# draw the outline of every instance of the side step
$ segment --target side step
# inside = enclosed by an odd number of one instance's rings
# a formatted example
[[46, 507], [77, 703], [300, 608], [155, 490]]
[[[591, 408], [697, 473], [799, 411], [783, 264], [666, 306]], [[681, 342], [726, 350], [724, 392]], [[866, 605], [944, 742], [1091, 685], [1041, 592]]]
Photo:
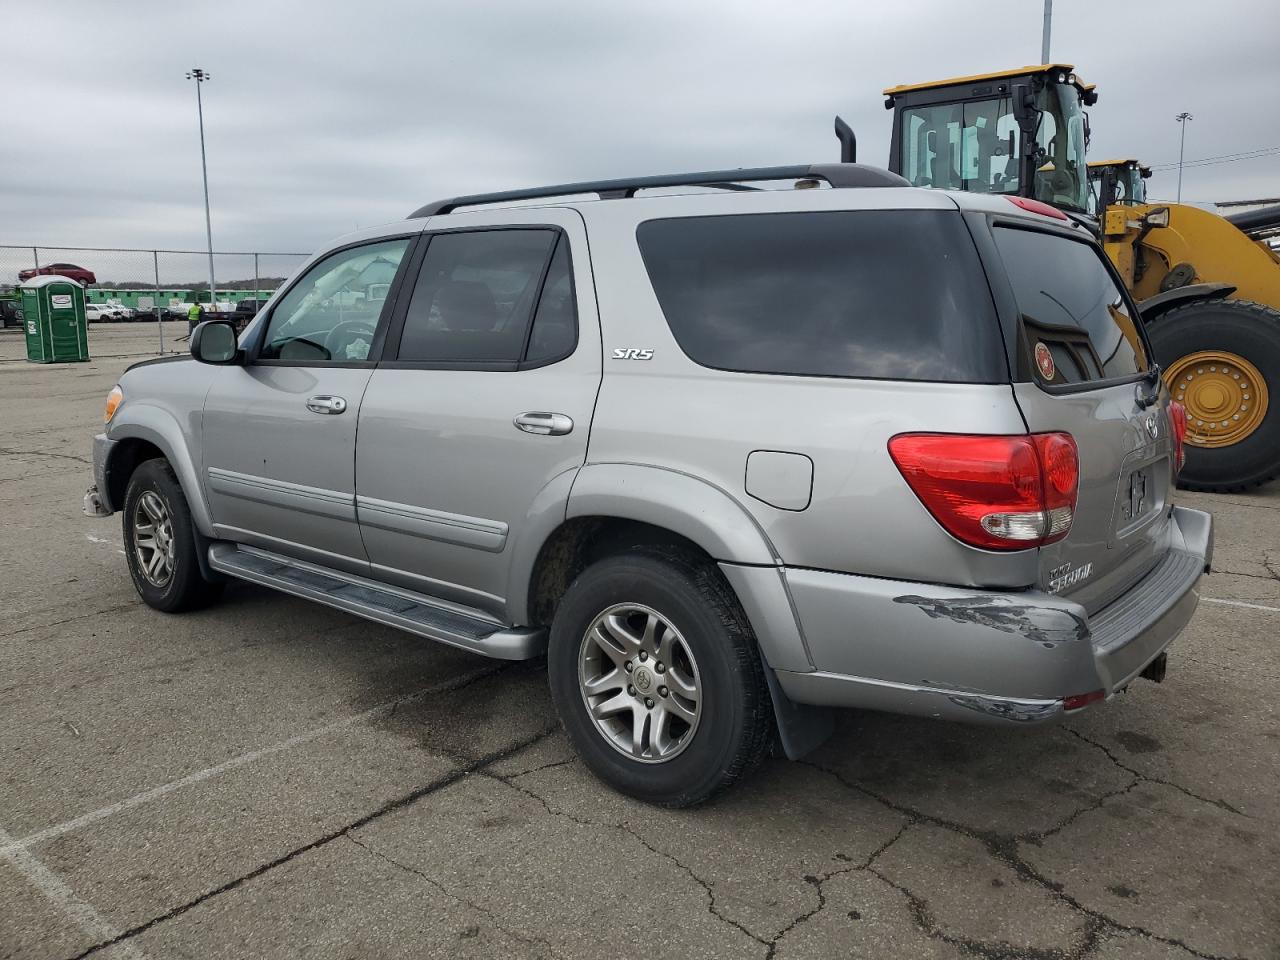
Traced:
[[540, 629], [506, 627], [477, 611], [473, 614], [430, 597], [261, 550], [224, 542], [209, 546], [209, 566], [221, 573], [340, 609], [357, 616], [489, 657], [510, 660], [530, 659], [545, 652], [546, 632]]

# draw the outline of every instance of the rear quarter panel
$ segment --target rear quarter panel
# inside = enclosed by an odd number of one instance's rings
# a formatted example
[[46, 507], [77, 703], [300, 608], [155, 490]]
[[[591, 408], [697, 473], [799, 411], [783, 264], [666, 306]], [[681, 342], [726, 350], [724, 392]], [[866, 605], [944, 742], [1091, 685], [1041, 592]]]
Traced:
[[[647, 218], [808, 209], [956, 209], [953, 201], [941, 194], [899, 188], [769, 193], [673, 199], [657, 198], [583, 205], [598, 276], [605, 374], [593, 425], [588, 463], [623, 462], [661, 466], [700, 477], [734, 497], [759, 525], [783, 564], [887, 577], [964, 585], [1019, 587], [1035, 582], [1037, 567], [1035, 550], [996, 553], [965, 547], [942, 530], [908, 487], [888, 454], [887, 441], [897, 433], [915, 431], [1022, 433], [1026, 430], [1009, 385], [917, 383], [734, 373], [699, 366], [685, 355], [672, 334], [651, 285], [635, 236], [636, 226]], [[812, 497], [805, 509], [780, 509], [747, 494], [745, 476], [748, 455], [757, 450], [794, 452], [813, 461]], [[651, 360], [615, 358], [615, 350], [652, 350]]]

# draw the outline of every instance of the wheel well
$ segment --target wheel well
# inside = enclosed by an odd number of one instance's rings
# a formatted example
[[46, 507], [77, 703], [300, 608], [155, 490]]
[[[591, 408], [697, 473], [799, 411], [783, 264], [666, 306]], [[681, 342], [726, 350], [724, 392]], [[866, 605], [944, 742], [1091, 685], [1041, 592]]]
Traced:
[[640, 546], [664, 545], [679, 549], [701, 559], [710, 560], [710, 555], [688, 538], [662, 527], [641, 522], [613, 517], [581, 517], [568, 520], [555, 530], [540, 549], [530, 580], [528, 606], [530, 625], [543, 626], [550, 624], [560, 601], [569, 586], [580, 573], [597, 560]]
[[136, 438], [128, 438], [119, 442], [112, 451], [106, 470], [107, 498], [112, 508], [116, 510], [122, 509], [127, 486], [132, 474], [140, 464], [148, 460], [158, 458], [164, 459], [164, 453], [155, 445], [148, 441]]

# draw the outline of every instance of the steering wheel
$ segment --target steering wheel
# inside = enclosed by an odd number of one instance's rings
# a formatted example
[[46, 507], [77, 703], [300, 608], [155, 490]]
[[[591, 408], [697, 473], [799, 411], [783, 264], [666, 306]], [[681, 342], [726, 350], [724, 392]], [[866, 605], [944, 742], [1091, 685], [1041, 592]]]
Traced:
[[375, 329], [374, 325], [362, 320], [351, 320], [336, 324], [325, 337], [324, 346], [330, 357], [336, 360], [365, 360], [369, 355], [367, 346], [363, 356], [349, 356], [347, 350], [362, 338], [366, 340], [371, 347]]

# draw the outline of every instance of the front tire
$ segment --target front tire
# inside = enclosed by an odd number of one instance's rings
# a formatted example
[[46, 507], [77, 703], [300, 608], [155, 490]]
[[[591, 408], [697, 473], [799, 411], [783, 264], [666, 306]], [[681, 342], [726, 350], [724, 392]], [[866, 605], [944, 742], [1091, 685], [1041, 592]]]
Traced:
[[772, 710], [756, 639], [734, 595], [715, 565], [669, 547], [644, 547], [594, 563], [572, 583], [555, 613], [548, 652], [549, 681], [557, 712], [573, 745], [594, 774], [617, 791], [660, 806], [685, 807], [713, 798], [755, 767], [768, 749], [774, 730]]
[[147, 605], [163, 612], [174, 613], [203, 606], [217, 598], [223, 585], [205, 580], [200, 570], [195, 535], [188, 504], [171, 466], [164, 459], [153, 459], [140, 464], [129, 479], [122, 511], [123, 538], [128, 566], [136, 590]]
[[1212, 492], [1232, 492], [1252, 488], [1280, 476], [1280, 311], [1251, 301], [1235, 300], [1198, 301], [1169, 310], [1150, 325], [1148, 333], [1172, 396], [1186, 405], [1188, 418], [1186, 461], [1178, 482], [1187, 489]]

